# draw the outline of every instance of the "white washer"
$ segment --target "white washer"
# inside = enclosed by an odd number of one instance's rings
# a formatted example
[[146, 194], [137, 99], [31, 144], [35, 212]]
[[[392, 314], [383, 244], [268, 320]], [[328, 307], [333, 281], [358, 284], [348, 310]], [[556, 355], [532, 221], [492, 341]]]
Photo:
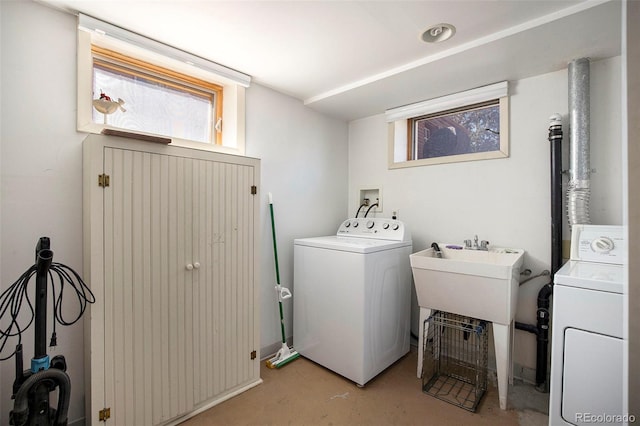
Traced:
[[623, 331], [623, 262], [628, 250], [620, 226], [574, 225], [572, 232], [571, 259], [555, 274], [553, 298], [549, 425], [614, 424], [623, 424], [623, 373], [622, 369], [623, 355], [622, 335]]
[[345, 220], [340, 226], [336, 235], [321, 237], [298, 239], [294, 240], [294, 303], [293, 328], [294, 348], [303, 356], [349, 379], [362, 386], [409, 351], [410, 338], [411, 276], [409, 257], [412, 250], [410, 235], [403, 223], [397, 220], [357, 218]]

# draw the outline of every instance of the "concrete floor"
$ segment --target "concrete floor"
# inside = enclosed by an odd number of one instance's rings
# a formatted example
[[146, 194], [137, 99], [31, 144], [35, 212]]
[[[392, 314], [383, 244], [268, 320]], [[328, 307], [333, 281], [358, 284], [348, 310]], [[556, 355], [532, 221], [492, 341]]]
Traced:
[[499, 408], [497, 387], [491, 383], [476, 412], [472, 413], [423, 393], [420, 379], [416, 378], [415, 371], [417, 360], [417, 351], [412, 347], [411, 352], [371, 381], [363, 388], [359, 388], [352, 382], [304, 358], [300, 358], [278, 369], [267, 369], [262, 362], [261, 375], [264, 383], [214, 407], [184, 422], [182, 426], [241, 425], [324, 425], [330, 426], [350, 425], [401, 425], [442, 426], [480, 425], [493, 426], [507, 425], [518, 426], [547, 426], [548, 394], [540, 394], [530, 385], [517, 383], [509, 389], [509, 410], [503, 411]]

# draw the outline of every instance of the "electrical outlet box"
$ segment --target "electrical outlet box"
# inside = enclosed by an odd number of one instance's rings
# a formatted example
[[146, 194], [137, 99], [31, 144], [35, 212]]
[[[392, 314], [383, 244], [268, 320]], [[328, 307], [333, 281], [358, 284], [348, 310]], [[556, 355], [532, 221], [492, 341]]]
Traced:
[[[369, 209], [369, 214], [376, 213], [380, 213], [383, 211], [382, 204], [382, 192], [381, 188], [364, 188], [359, 191], [358, 207], [359, 205], [364, 204], [364, 200], [368, 198], [368, 205], [362, 209], [363, 216]], [[377, 207], [373, 205], [377, 203]]]

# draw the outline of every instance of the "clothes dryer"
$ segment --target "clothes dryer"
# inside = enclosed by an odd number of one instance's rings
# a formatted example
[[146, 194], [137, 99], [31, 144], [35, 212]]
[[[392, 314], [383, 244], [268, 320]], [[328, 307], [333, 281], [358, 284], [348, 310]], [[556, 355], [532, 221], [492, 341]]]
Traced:
[[628, 254], [621, 226], [574, 225], [572, 232], [571, 259], [556, 272], [554, 281], [549, 420], [549, 426], [591, 424], [623, 424], [625, 418], [623, 410], [623, 261]]

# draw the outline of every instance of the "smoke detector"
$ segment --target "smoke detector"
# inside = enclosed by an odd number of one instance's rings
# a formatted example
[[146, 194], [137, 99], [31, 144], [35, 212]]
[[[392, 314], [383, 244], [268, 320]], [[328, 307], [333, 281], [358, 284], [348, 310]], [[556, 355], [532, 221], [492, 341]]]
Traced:
[[440, 23], [430, 27], [422, 33], [421, 38], [424, 42], [431, 43], [435, 43], [444, 41], [450, 39], [455, 34], [456, 30], [455, 26], [445, 23]]

